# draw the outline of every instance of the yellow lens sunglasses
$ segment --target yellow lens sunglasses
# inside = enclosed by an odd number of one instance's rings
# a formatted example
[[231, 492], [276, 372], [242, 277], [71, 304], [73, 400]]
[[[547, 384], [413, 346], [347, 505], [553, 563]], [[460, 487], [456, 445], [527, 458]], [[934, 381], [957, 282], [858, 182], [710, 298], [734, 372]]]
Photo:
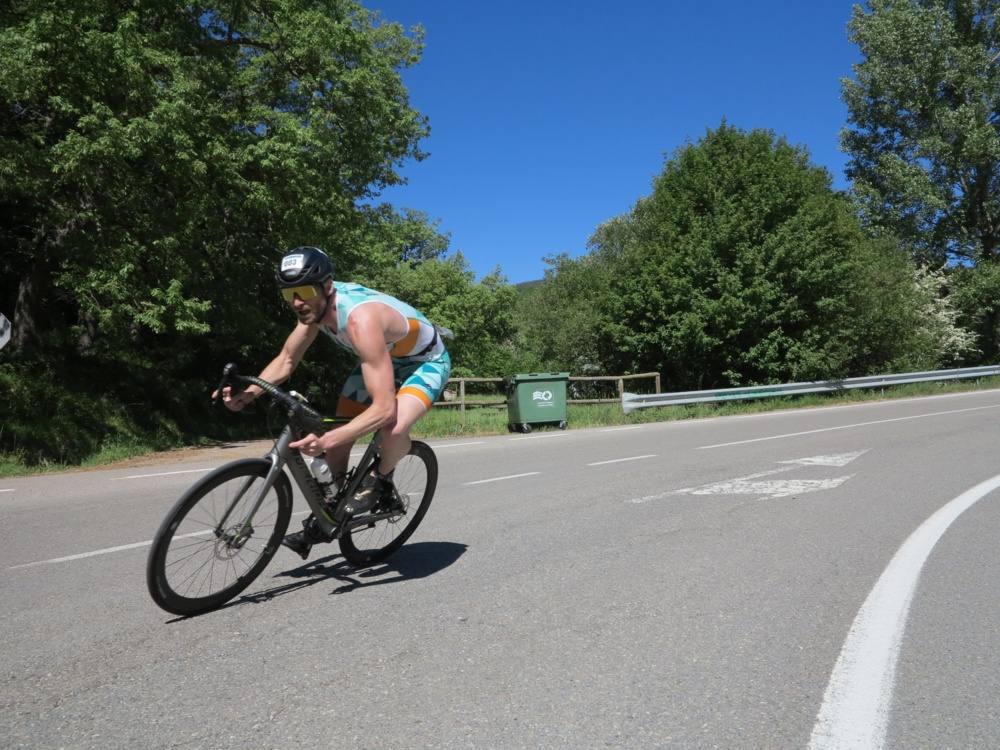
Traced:
[[320, 288], [312, 284], [280, 289], [282, 296], [287, 302], [291, 303], [296, 295], [303, 301], [309, 301], [320, 295]]

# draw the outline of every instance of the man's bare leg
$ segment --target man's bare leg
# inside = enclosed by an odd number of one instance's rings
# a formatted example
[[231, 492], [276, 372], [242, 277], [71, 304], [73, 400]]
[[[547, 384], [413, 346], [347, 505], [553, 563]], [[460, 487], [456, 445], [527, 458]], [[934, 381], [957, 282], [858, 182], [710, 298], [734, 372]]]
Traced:
[[352, 515], [370, 510], [379, 500], [390, 499], [391, 479], [387, 476], [393, 470], [401, 458], [409, 452], [411, 445], [409, 434], [411, 427], [427, 410], [425, 404], [415, 396], [402, 394], [397, 397], [396, 419], [379, 430], [382, 451], [379, 465], [375, 468], [376, 474], [365, 478], [361, 487], [345, 510]]
[[331, 472], [334, 477], [346, 473], [348, 467], [351, 449], [353, 449], [354, 443], [336, 446], [326, 451], [325, 457], [330, 468]]
[[395, 422], [382, 428], [381, 432], [382, 446], [381, 459], [377, 469], [383, 475], [388, 474], [409, 451], [411, 446], [411, 441], [409, 433], [412, 426], [418, 420], [428, 411], [426, 406], [419, 398], [406, 394], [400, 394], [396, 400], [397, 405]]

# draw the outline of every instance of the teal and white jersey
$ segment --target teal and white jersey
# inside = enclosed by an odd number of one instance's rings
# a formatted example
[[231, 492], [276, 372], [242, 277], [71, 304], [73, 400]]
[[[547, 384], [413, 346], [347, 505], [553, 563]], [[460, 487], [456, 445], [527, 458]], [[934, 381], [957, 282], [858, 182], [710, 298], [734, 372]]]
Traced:
[[387, 345], [391, 358], [405, 362], [422, 362], [438, 359], [445, 351], [445, 347], [433, 324], [424, 315], [408, 304], [389, 295], [352, 283], [334, 281], [337, 311], [336, 330], [331, 326], [321, 325], [322, 330], [341, 347], [357, 355], [347, 334], [347, 326], [350, 315], [360, 305], [377, 302], [387, 305], [399, 313], [406, 324], [407, 332], [402, 338]]

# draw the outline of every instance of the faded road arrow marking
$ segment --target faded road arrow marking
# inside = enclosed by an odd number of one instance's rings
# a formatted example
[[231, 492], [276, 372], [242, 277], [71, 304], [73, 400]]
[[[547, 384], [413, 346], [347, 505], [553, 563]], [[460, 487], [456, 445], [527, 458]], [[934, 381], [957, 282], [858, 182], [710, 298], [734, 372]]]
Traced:
[[722, 482], [691, 490], [689, 494], [698, 495], [754, 495], [764, 497], [786, 497], [835, 488], [855, 475], [849, 475], [832, 479], [816, 480], [794, 479], [759, 481], [734, 480], [727, 482]]
[[745, 476], [695, 487], [688, 487], [631, 499], [629, 503], [640, 504], [682, 494], [697, 495], [749, 495], [761, 498], [769, 497], [774, 498], [794, 496], [836, 488], [854, 476], [854, 474], [828, 479], [777, 479], [757, 481], [767, 477], [788, 472], [806, 466], [843, 467], [865, 453], [867, 450], [841, 454], [816, 456], [776, 462], [784, 466]]
[[861, 451], [839, 454], [822, 456], [818, 456], [778, 462], [784, 464], [811, 465], [837, 467], [843, 467], [867, 452], [867, 449]]

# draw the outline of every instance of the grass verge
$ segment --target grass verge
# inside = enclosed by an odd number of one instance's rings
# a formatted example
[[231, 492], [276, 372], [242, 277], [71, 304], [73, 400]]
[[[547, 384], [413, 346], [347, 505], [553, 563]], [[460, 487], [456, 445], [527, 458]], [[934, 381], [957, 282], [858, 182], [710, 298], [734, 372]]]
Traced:
[[[788, 409], [810, 408], [983, 390], [1000, 389], [1000, 376], [970, 381], [951, 381], [903, 385], [882, 389], [857, 389], [835, 394], [821, 394], [640, 409], [626, 416], [619, 404], [568, 404], [569, 429], [625, 425], [759, 413]], [[468, 408], [463, 415], [457, 407], [435, 408], [414, 427], [413, 436], [419, 438], [433, 438], [499, 434], [507, 432], [507, 409], [503, 407]], [[18, 455], [0, 453], [0, 478], [111, 464], [118, 461], [143, 455], [168, 447], [182, 447], [186, 444], [179, 440], [175, 446], [165, 446], [161, 440], [154, 445], [136, 437], [104, 443], [100, 450], [76, 465], [48, 463], [28, 467]], [[538, 431], [558, 429], [553, 425], [536, 427]], [[268, 437], [261, 418], [262, 428], [258, 438]], [[204, 441], [194, 444], [212, 444]]]

